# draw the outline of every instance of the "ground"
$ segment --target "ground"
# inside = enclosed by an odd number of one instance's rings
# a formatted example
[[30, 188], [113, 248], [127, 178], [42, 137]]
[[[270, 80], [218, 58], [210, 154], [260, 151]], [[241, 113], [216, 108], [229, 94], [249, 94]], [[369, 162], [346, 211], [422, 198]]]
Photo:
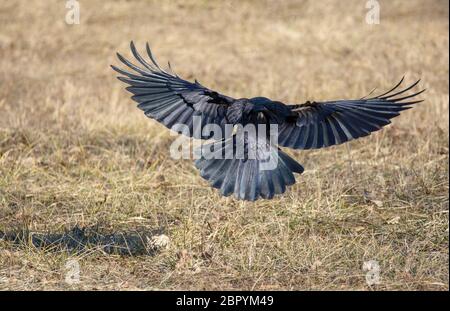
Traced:
[[[380, 1], [380, 24], [366, 24], [366, 1], [80, 1], [80, 25], [67, 25], [65, 1], [16, 1], [0, 4], [0, 230], [5, 237], [0, 241], [0, 288], [22, 290], [53, 289], [98, 289], [109, 290], [150, 289], [353, 290], [449, 290], [448, 168], [449, 152], [449, 53], [449, 9], [447, 1]], [[250, 203], [222, 197], [201, 178], [190, 160], [173, 160], [167, 151], [174, 138], [164, 127], [145, 117], [135, 106], [109, 66], [118, 63], [115, 52], [130, 56], [128, 45], [132, 39], [142, 51], [147, 40], [162, 65], [169, 60], [178, 74], [187, 79], [197, 78], [203, 85], [234, 97], [264, 96], [288, 103], [301, 103], [310, 100], [363, 97], [375, 87], [386, 90], [405, 75], [408, 84], [421, 77], [426, 101], [403, 114], [384, 130], [349, 144], [313, 151], [287, 151], [307, 169], [282, 197]], [[80, 253], [53, 247], [37, 247], [26, 238], [13, 242], [6, 237], [23, 231], [41, 234], [62, 234], [76, 227], [111, 234], [133, 234], [137, 231], [164, 234], [170, 243], [155, 253], [139, 255], [108, 253], [97, 246]], [[66, 280], [73, 266], [80, 265], [79, 282]]]

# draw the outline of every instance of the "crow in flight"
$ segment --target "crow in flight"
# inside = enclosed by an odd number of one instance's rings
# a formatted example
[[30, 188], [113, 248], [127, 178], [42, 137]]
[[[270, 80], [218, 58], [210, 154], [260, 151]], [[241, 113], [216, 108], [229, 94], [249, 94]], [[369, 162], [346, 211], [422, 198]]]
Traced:
[[[207, 88], [200, 84], [196, 79], [194, 83], [182, 79], [171, 70], [163, 70], [154, 59], [147, 43], [146, 49], [150, 62], [142, 58], [131, 41], [130, 47], [134, 56], [141, 66], [136, 66], [117, 53], [118, 59], [135, 72], [131, 72], [112, 66], [114, 70], [121, 74], [118, 79], [129, 85], [126, 89], [133, 94], [132, 98], [147, 117], [154, 119], [169, 128], [182, 124], [189, 129], [188, 133], [182, 132], [190, 137], [204, 139], [215, 139], [211, 132], [197, 131], [193, 130], [195, 116], [202, 126], [212, 124], [224, 129], [227, 125], [235, 128], [233, 133], [206, 145], [213, 150], [214, 157], [201, 156], [195, 163], [201, 174], [213, 187], [219, 189], [222, 195], [227, 196], [233, 193], [236, 198], [253, 201], [259, 198], [271, 199], [276, 194], [284, 193], [287, 186], [295, 183], [294, 173], [300, 174], [304, 171], [303, 167], [270, 141], [269, 130], [258, 130], [258, 135], [242, 135], [244, 125], [277, 125], [278, 146], [289, 147], [295, 149], [313, 149], [337, 145], [357, 138], [364, 137], [390, 123], [390, 119], [398, 116], [403, 111], [422, 101], [412, 99], [426, 90], [409, 94], [405, 93], [414, 88], [420, 80], [401, 90], [397, 90], [404, 79], [387, 92], [368, 98], [372, 93], [360, 99], [348, 100], [338, 100], [288, 105], [262, 97], [234, 99]], [[263, 165], [269, 158], [275, 159], [275, 165], [269, 169]], [[227, 147], [232, 147], [231, 156], [223, 157], [224, 150], [231, 150]], [[236, 150], [238, 145], [244, 146], [240, 155]], [[252, 157], [248, 155], [258, 146]]]

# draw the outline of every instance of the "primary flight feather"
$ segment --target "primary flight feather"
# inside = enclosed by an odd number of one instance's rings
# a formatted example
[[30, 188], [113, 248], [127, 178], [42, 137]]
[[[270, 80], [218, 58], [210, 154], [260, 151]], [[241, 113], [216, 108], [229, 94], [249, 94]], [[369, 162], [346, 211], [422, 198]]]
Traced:
[[[204, 87], [197, 80], [193, 83], [182, 79], [171, 70], [163, 70], [154, 59], [148, 44], [146, 46], [148, 60], [142, 58], [131, 41], [130, 49], [140, 66], [133, 64], [117, 53], [120, 61], [130, 68], [133, 72], [123, 70], [115, 66], [111, 67], [122, 75], [117, 78], [129, 85], [126, 89], [133, 94], [132, 98], [148, 117], [156, 120], [172, 130], [175, 125], [182, 125], [189, 130], [183, 133], [195, 138], [206, 139], [215, 138], [212, 131], [195, 131], [195, 120], [199, 120], [201, 128], [211, 124], [225, 130], [226, 126], [241, 126], [230, 135], [217, 140], [209, 145], [215, 156], [211, 158], [202, 155], [195, 163], [202, 177], [207, 180], [225, 196], [232, 194], [239, 199], [254, 201], [259, 198], [269, 199], [278, 194], [284, 193], [287, 186], [295, 183], [294, 173], [303, 173], [303, 167], [279, 148], [271, 143], [268, 127], [276, 124], [278, 145], [295, 149], [315, 149], [340, 144], [358, 138], [366, 136], [388, 124], [403, 111], [422, 101], [414, 98], [426, 90], [409, 93], [421, 80], [403, 89], [399, 90], [404, 79], [387, 92], [373, 97], [350, 100], [341, 100], [317, 102], [308, 102], [296, 105], [288, 105], [262, 97], [235, 99]], [[242, 128], [248, 125], [267, 125], [266, 130], [257, 130], [257, 135], [244, 135]], [[275, 158], [276, 165], [269, 169], [263, 165], [268, 158]], [[232, 150], [230, 156], [223, 157], [227, 150]], [[243, 151], [239, 153], [239, 146], [244, 146]]]

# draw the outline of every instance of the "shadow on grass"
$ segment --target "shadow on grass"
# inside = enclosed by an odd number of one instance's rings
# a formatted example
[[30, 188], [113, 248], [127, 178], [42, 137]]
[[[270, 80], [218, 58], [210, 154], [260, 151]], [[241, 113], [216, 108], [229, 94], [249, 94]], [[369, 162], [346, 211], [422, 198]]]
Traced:
[[20, 230], [8, 232], [4, 232], [0, 231], [0, 240], [10, 242], [16, 245], [30, 245], [34, 247], [48, 251], [67, 251], [73, 253], [83, 253], [98, 250], [108, 254], [115, 254], [125, 256], [141, 256], [143, 255], [152, 256], [159, 252], [160, 245], [155, 245], [153, 238], [162, 232], [151, 231], [153, 232], [143, 231], [126, 232], [107, 234], [103, 233], [96, 228], [81, 228], [77, 226], [63, 233], [32, 233], [26, 230]]

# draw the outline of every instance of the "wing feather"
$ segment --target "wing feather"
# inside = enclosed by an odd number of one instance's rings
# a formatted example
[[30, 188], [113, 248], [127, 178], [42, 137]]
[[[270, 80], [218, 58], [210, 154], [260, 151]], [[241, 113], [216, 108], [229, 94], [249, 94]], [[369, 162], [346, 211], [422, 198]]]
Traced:
[[411, 108], [422, 100], [405, 101], [422, 94], [425, 90], [418, 91], [408, 95], [404, 95], [417, 86], [420, 80], [405, 88], [397, 91], [404, 80], [404, 77], [395, 86], [388, 91], [380, 95], [369, 98], [364, 98], [357, 100], [343, 100], [320, 102], [307, 102], [303, 104], [287, 106], [291, 111], [291, 115], [280, 125], [279, 138], [279, 142], [281, 146], [290, 147], [296, 149], [304, 149], [319, 148], [339, 144], [368, 135], [391, 123], [391, 119], [399, 115], [400, 112]]
[[214, 134], [206, 135], [201, 134], [196, 136], [192, 131], [193, 125], [193, 116], [200, 116], [202, 126], [208, 123], [216, 124], [223, 127], [226, 122], [226, 113], [229, 106], [234, 102], [233, 98], [220, 94], [205, 87], [196, 81], [192, 83], [182, 79], [170, 69], [170, 73], [162, 69], [155, 60], [148, 44], [146, 44], [147, 55], [150, 60], [149, 62], [139, 54], [133, 42], [130, 42], [130, 48], [132, 53], [135, 58], [142, 67], [138, 66], [134, 64], [118, 53], [117, 56], [120, 61], [134, 72], [127, 71], [112, 65], [111, 67], [117, 72], [123, 76], [118, 77], [119, 80], [129, 85], [126, 90], [133, 94], [132, 99], [138, 103], [138, 108], [144, 111], [145, 115], [158, 121], [170, 129], [177, 124], [183, 124], [188, 126], [190, 130], [189, 136], [197, 138], [209, 139]]

